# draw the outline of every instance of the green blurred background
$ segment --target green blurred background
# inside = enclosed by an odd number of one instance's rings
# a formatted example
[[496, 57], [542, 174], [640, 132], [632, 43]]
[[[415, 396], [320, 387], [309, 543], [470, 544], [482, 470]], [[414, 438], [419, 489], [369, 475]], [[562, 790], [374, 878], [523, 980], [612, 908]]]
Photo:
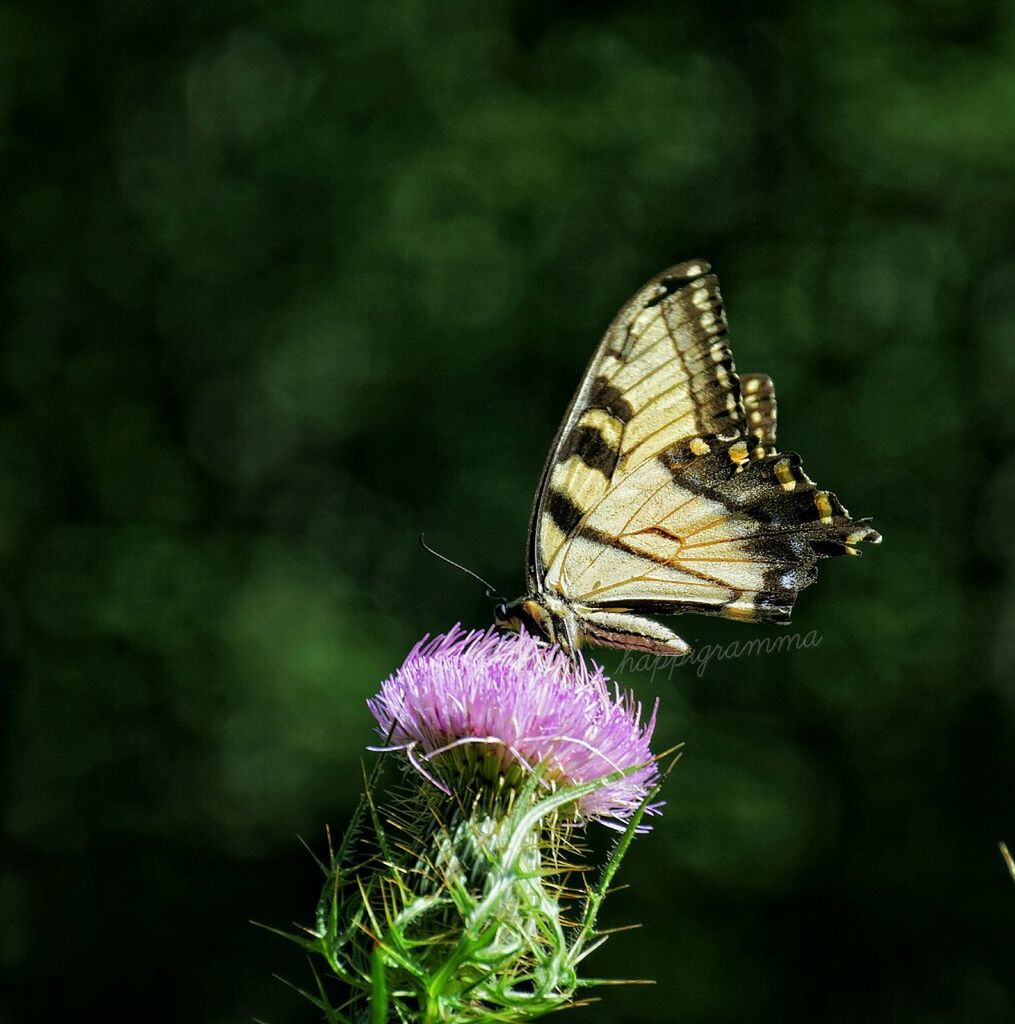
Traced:
[[[325, 822], [340, 829], [357, 793], [358, 761], [372, 731], [364, 702], [422, 632], [491, 620], [481, 586], [420, 552], [417, 534], [517, 594], [530, 500], [549, 441], [593, 346], [618, 305], [648, 277], [675, 260], [705, 256], [721, 274], [739, 368], [772, 373], [780, 397], [780, 439], [858, 515], [873, 515], [887, 542], [858, 561], [826, 563], [819, 583], [802, 596], [792, 630], [821, 634], [820, 647], [686, 668], [669, 677], [624, 673], [646, 701], [661, 698], [660, 745], [686, 741], [662, 823], [632, 851], [608, 923], [643, 922], [596, 955], [595, 973], [660, 979], [655, 988], [611, 989], [574, 1019], [595, 1022], [1001, 1022], [1014, 1018], [1015, 891], [995, 842], [1013, 840], [1015, 587], [1010, 539], [1015, 484], [1015, 10], [1010, 3], [687, 4], [653, 1], [554, 3], [134, 2], [0, 5], [0, 322], [3, 334], [0, 435], [3, 870], [0, 886], [0, 1022], [75, 1019], [86, 1012], [158, 1022], [313, 1021], [315, 1012], [270, 976], [310, 977], [299, 952], [246, 922], [309, 922], [320, 876], [296, 836], [321, 850]], [[774, 628], [686, 618], [681, 633], [702, 645], [781, 634]]]

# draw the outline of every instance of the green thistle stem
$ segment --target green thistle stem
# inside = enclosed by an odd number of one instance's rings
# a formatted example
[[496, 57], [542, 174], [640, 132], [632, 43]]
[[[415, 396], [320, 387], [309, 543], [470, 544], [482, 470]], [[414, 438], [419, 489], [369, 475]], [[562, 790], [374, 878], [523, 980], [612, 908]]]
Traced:
[[371, 962], [371, 979], [372, 983], [370, 1001], [371, 1012], [370, 1019], [371, 1024], [387, 1024], [388, 1018], [388, 1005], [386, 983], [386, 971], [382, 949], [379, 944], [374, 947]]

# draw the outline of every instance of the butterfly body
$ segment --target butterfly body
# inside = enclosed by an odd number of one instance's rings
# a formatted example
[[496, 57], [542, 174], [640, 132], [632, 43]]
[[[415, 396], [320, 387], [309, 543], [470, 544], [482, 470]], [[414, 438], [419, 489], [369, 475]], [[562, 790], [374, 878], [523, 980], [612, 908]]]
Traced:
[[572, 603], [556, 593], [545, 591], [537, 595], [530, 595], [498, 608], [496, 617], [499, 625], [511, 628], [525, 627], [529, 632], [544, 636], [551, 643], [556, 643], [570, 653], [585, 644], [618, 647], [667, 655], [687, 654], [691, 649], [676, 633], [652, 619], [622, 611], [583, 606]]
[[694, 612], [742, 620], [788, 622], [797, 593], [815, 579], [817, 558], [858, 553], [855, 544], [881, 540], [865, 520], [854, 521], [833, 493], [818, 489], [801, 468], [799, 456], [775, 450], [775, 396], [767, 375], [738, 376], [726, 340], [726, 322], [717, 283], [704, 260], [677, 265], [649, 281], [618, 313], [596, 351], [553, 443], [536, 495], [529, 531], [526, 596], [497, 610], [498, 624], [531, 629], [571, 651], [586, 643], [678, 655], [690, 650], [677, 634], [648, 616]]

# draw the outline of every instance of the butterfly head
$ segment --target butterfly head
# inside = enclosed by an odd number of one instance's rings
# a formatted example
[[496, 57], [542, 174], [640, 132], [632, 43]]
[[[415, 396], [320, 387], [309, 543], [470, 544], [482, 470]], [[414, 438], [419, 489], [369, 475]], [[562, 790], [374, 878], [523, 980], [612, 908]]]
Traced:
[[495, 610], [495, 622], [499, 627], [513, 631], [518, 631], [523, 628], [531, 633], [553, 639], [553, 625], [550, 615], [540, 603], [529, 596], [507, 603], [499, 603]]
[[561, 602], [550, 595], [546, 595], [543, 599], [527, 596], [506, 604], [498, 604], [495, 610], [495, 623], [499, 627], [513, 631], [524, 629], [531, 634], [543, 637], [551, 643], [556, 643], [569, 651], [574, 650], [577, 646], [575, 629], [569, 627], [567, 610]]

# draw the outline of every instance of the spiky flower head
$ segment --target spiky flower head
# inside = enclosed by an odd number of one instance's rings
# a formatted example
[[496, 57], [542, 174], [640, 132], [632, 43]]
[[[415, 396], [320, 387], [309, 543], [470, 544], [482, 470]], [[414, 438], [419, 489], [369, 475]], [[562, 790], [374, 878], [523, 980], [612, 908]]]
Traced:
[[620, 829], [641, 805], [660, 775], [648, 745], [655, 725], [655, 710], [645, 722], [640, 704], [609, 681], [601, 667], [525, 633], [500, 634], [492, 630], [468, 632], [456, 625], [446, 634], [421, 640], [368, 704], [388, 749], [403, 749], [415, 767], [441, 788], [516, 782], [538, 769], [541, 783], [557, 789], [603, 779], [605, 783], [579, 798], [572, 810], [577, 818], [596, 819]]
[[[658, 789], [661, 776], [649, 747], [656, 713], [645, 720], [635, 699], [609, 683], [601, 668], [524, 633], [468, 632], [455, 625], [447, 634], [422, 640], [369, 703], [387, 750], [402, 751], [420, 773], [406, 772], [398, 757], [377, 760], [354, 818], [337, 849], [332, 849], [313, 929], [296, 941], [324, 958], [343, 995], [338, 1004], [318, 980], [318, 995], [309, 996], [332, 1024], [362, 1024], [366, 1019], [404, 1024], [521, 1024], [574, 1003], [576, 994], [592, 981], [579, 976], [580, 965], [607, 937], [597, 930], [597, 917], [616, 872]], [[589, 861], [583, 823], [600, 819], [622, 833], [598, 872]]]

